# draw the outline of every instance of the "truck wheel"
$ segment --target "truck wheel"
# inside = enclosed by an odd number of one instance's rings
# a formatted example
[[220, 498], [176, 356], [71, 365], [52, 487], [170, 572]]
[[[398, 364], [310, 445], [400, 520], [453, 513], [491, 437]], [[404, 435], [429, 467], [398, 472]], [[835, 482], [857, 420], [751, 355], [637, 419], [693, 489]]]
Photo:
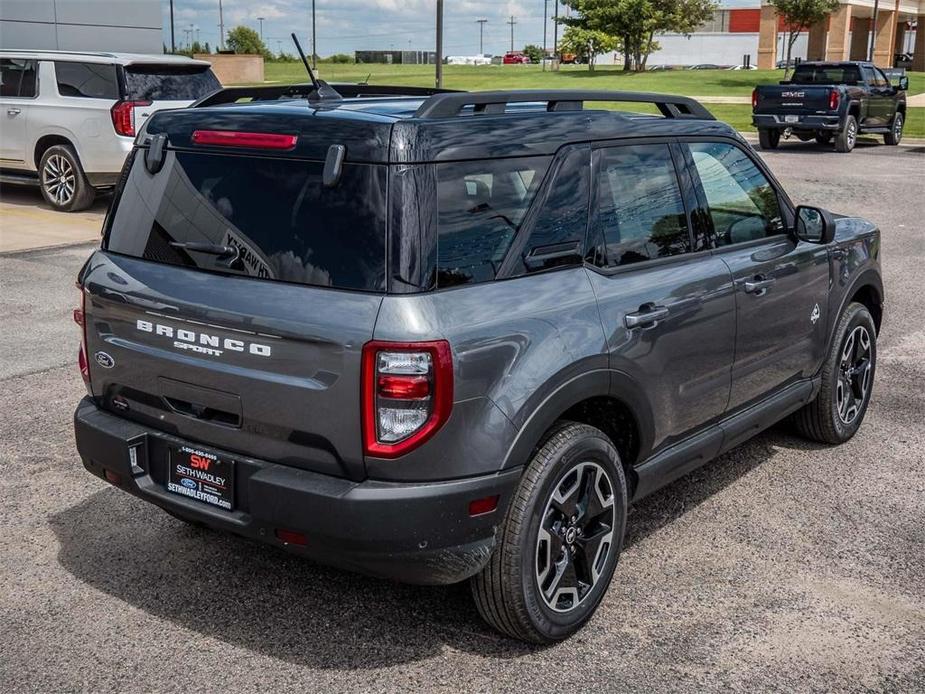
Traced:
[[835, 151], [842, 153], [847, 153], [852, 151], [855, 145], [858, 132], [858, 127], [857, 122], [854, 116], [848, 115], [842, 130], [839, 131], [835, 139]]
[[855, 434], [864, 418], [871, 397], [876, 365], [876, 328], [871, 315], [866, 307], [859, 303], [850, 303], [839, 321], [831, 347], [822, 370], [822, 385], [815, 400], [798, 411], [794, 417], [798, 431], [805, 437], [822, 443], [837, 444], [847, 441]]
[[832, 137], [832, 133], [828, 131], [820, 131], [816, 133], [815, 138], [816, 142], [821, 145], [827, 145], [831, 143]]
[[41, 158], [39, 168], [40, 186], [43, 197], [56, 211], [73, 212], [83, 210], [91, 205], [95, 197], [95, 189], [89, 184], [75, 152], [70, 145], [55, 145], [46, 149]]
[[768, 150], [775, 149], [778, 147], [780, 139], [780, 131], [776, 130], [758, 128], [759, 144], [762, 150]]
[[886, 145], [897, 145], [901, 142], [904, 123], [903, 114], [897, 111], [894, 116], [893, 122], [889, 133], [884, 135], [884, 141]]
[[470, 581], [474, 599], [482, 618], [498, 630], [516, 639], [543, 644], [566, 639], [592, 617], [609, 585], [622, 547], [627, 507], [627, 489], [620, 458], [608, 437], [595, 427], [563, 421], [557, 425], [526, 468], [499, 535], [499, 541], [486, 567]]

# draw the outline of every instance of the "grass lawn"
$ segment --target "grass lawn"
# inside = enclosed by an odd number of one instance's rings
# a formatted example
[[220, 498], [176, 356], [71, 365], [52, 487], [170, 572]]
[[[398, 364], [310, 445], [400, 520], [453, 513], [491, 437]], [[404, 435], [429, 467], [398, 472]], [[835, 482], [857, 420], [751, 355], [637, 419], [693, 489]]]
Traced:
[[[563, 66], [559, 72], [543, 71], [539, 65], [516, 66], [444, 66], [444, 85], [448, 88], [475, 90], [531, 88], [567, 89], [593, 89], [671, 93], [695, 96], [737, 96], [748, 97], [756, 84], [775, 83], [783, 79], [783, 70], [758, 71], [686, 70], [624, 74], [620, 68], [599, 67], [591, 73], [586, 66]], [[367, 64], [320, 64], [320, 76], [330, 82], [355, 82], [364, 80], [369, 76], [370, 83], [420, 86], [432, 86], [434, 82], [434, 66]], [[706, 104], [716, 117], [743, 131], [753, 130], [750, 121], [750, 107], [746, 105]], [[301, 63], [267, 63], [266, 80], [274, 82], [305, 82], [307, 78]], [[925, 108], [916, 108], [909, 111], [905, 133], [909, 137], [925, 137]], [[925, 72], [910, 72], [910, 95], [925, 92]]]

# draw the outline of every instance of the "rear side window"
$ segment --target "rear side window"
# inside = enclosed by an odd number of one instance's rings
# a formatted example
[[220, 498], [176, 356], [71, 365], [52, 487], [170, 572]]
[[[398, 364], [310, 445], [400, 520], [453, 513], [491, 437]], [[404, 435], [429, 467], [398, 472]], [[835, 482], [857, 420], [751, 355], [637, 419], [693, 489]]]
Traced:
[[322, 186], [323, 162], [288, 159], [169, 151], [162, 171], [152, 176], [144, 166], [144, 149], [136, 155], [107, 231], [108, 250], [157, 262], [203, 269], [208, 271], [344, 289], [379, 291], [385, 287], [385, 229], [386, 169], [383, 165], [345, 164], [340, 182], [333, 189]]
[[598, 251], [595, 264], [606, 267], [624, 266], [638, 262], [690, 252], [690, 240], [685, 211], [678, 179], [668, 144], [625, 146], [600, 150], [600, 162], [598, 172], [598, 221], [604, 246]]
[[64, 97], [98, 98], [99, 99], [116, 100], [120, 99], [116, 69], [115, 65], [55, 61], [55, 67], [56, 77], [59, 94]]
[[0, 96], [6, 97], [33, 98], [36, 94], [36, 61], [31, 60], [0, 58]]
[[742, 150], [729, 143], [691, 143], [689, 147], [708, 207], [709, 217], [712, 223], [715, 245], [719, 246], [750, 241], [782, 233], [784, 225], [776, 192], [768, 179]]
[[527, 157], [522, 158], [439, 164], [437, 168], [438, 226], [436, 277], [435, 287], [443, 287], [493, 280], [523, 221], [549, 165], [550, 157]]
[[221, 85], [208, 66], [133, 65], [124, 68], [126, 100], [154, 101], [159, 100], [196, 100], [219, 89]]

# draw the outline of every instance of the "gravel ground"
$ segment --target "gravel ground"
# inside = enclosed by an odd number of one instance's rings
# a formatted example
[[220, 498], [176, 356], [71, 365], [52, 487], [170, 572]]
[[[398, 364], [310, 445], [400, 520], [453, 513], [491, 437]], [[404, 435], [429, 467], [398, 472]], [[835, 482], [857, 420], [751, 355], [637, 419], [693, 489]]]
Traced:
[[83, 390], [74, 362], [78, 334], [68, 315], [76, 297], [72, 281], [89, 247], [0, 256], [2, 418], [0, 428], [0, 690], [178, 691], [191, 690], [295, 690], [376, 691], [405, 689], [694, 691], [721, 689], [783, 691], [862, 690], [925, 691], [925, 373], [921, 355], [925, 348], [925, 148], [860, 147], [850, 157], [790, 144], [766, 158], [795, 200], [872, 218], [882, 226], [887, 304], [873, 404], [857, 437], [838, 449], [811, 445], [779, 426], [638, 504], [630, 513], [626, 549], [610, 592], [592, 623], [573, 639], [551, 648], [529, 648], [497, 636], [480, 622], [464, 585], [447, 589], [407, 587], [321, 568], [281, 552], [209, 531], [193, 529], [86, 474], [75, 455], [70, 416]]

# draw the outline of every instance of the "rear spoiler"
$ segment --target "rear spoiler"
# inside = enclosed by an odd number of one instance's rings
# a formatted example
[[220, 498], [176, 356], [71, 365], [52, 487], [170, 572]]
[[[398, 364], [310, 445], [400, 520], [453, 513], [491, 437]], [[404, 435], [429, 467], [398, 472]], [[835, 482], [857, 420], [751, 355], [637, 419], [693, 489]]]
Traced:
[[[314, 84], [305, 84], [231, 87], [223, 88], [201, 98], [189, 107], [198, 108], [245, 101], [269, 101], [310, 98], [315, 91]], [[454, 90], [406, 86], [337, 83], [328, 85], [344, 98], [383, 98], [404, 96], [411, 97], [428, 97], [445, 93], [459, 93]]]

